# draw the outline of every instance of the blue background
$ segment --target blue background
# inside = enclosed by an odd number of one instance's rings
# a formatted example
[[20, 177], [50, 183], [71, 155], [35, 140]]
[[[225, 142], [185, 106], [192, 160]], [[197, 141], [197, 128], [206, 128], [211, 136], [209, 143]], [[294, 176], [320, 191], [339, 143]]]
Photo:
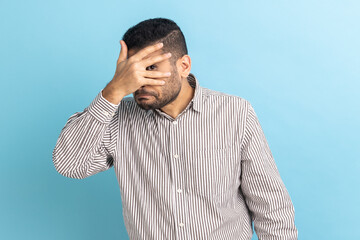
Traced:
[[156, 17], [167, 17], [178, 23], [185, 35], [192, 63], [192, 70], [202, 86], [242, 97], [250, 101], [256, 111], [283, 180], [289, 192], [295, 207], [299, 239], [360, 239], [358, 228], [360, 211], [359, 176], [359, 141], [360, 19], [360, 2], [343, 0], [333, 1], [225, 1], [212, 2], [200, 1], [69, 1], [19, 1], [0, 1], [0, 86], [1, 90], [0, 175], [0, 239], [128, 239], [123, 220], [120, 192], [113, 168], [83, 180], [65, 178], [56, 172], [52, 162], [52, 151], [61, 130], [70, 115], [84, 109], [113, 77], [120, 48], [119, 40], [128, 28], [145, 19]]

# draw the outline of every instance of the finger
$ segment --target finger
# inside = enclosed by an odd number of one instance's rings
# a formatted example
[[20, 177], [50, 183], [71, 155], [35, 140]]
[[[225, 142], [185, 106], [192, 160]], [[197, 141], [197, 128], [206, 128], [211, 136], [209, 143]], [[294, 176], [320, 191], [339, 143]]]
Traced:
[[147, 78], [143, 78], [142, 80], [142, 84], [141, 84], [142, 86], [147, 85], [164, 85], [165, 83], [165, 81], [156, 79]]
[[155, 63], [163, 61], [171, 57], [171, 53], [169, 52], [167, 53], [155, 56], [150, 57], [146, 59], [142, 60], [142, 64], [146, 67], [151, 65]]
[[140, 50], [135, 54], [132, 57], [134, 61], [141, 61], [144, 57], [153, 52], [154, 52], [159, 49], [163, 47], [163, 43], [158, 43], [144, 48]]
[[121, 62], [127, 59], [127, 46], [125, 42], [126, 41], [120, 40], [121, 48], [121, 49], [117, 63], [119, 64]]
[[155, 71], [144, 71], [141, 73], [143, 77], [148, 78], [158, 78], [169, 77], [171, 74], [171, 72], [167, 72]]

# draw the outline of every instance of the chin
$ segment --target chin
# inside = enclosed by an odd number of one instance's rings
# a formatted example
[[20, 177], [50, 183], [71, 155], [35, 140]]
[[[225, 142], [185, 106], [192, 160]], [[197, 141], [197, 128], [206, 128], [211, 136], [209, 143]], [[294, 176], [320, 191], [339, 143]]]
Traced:
[[139, 104], [138, 105], [139, 107], [145, 110], [149, 110], [153, 108], [148, 107], [150, 106], [144, 105], [146, 106]]
[[142, 100], [140, 101], [136, 101], [139, 107], [141, 107], [141, 108], [146, 110], [153, 109], [153, 104], [149, 103], [146, 103], [144, 102], [148, 100]]

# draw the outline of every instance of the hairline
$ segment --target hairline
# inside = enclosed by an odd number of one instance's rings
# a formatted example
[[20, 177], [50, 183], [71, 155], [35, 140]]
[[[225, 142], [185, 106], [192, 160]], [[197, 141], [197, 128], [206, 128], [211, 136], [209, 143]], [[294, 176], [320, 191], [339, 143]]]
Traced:
[[[135, 51], [135, 55], [139, 50], [146, 48], [146, 47], [154, 45], [161, 42], [163, 43], [164, 42], [172, 36], [172, 35], [177, 34], [182, 34], [182, 31], [179, 29], [174, 29], [165, 36], [157, 40], [156, 40], [141, 48], [134, 48], [128, 49], [128, 51], [131, 50]], [[184, 56], [183, 54], [182, 56], [178, 56], [178, 58], [177, 59], [173, 59], [173, 58], [169, 61], [172, 66], [175, 66], [177, 60]], [[168, 48], [164, 45], [165, 46], [160, 49], [162, 53], [165, 53], [164, 48], [166, 49]], [[174, 54], [173, 55], [174, 57]]]

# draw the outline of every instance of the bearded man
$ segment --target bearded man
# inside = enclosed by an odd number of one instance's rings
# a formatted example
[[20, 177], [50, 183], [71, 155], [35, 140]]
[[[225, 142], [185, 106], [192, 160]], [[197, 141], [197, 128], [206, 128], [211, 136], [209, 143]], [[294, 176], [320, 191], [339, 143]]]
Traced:
[[[53, 160], [56, 170], [65, 177], [82, 179], [113, 167], [120, 187], [125, 224], [130, 239], [167, 239], [207, 239], [220, 240], [251, 239], [253, 234], [252, 223], [259, 239], [297, 239], [297, 231], [294, 221], [294, 208], [289, 195], [280, 176], [257, 116], [251, 104], [246, 99], [201, 87], [191, 68], [191, 59], [188, 54], [185, 39], [181, 30], [173, 20], [161, 18], [156, 18], [143, 21], [132, 27], [126, 32], [120, 42], [121, 49], [113, 79], [103, 88], [84, 111], [72, 114], [61, 132], [53, 152]], [[132, 93], [132, 97], [126, 96]]]

